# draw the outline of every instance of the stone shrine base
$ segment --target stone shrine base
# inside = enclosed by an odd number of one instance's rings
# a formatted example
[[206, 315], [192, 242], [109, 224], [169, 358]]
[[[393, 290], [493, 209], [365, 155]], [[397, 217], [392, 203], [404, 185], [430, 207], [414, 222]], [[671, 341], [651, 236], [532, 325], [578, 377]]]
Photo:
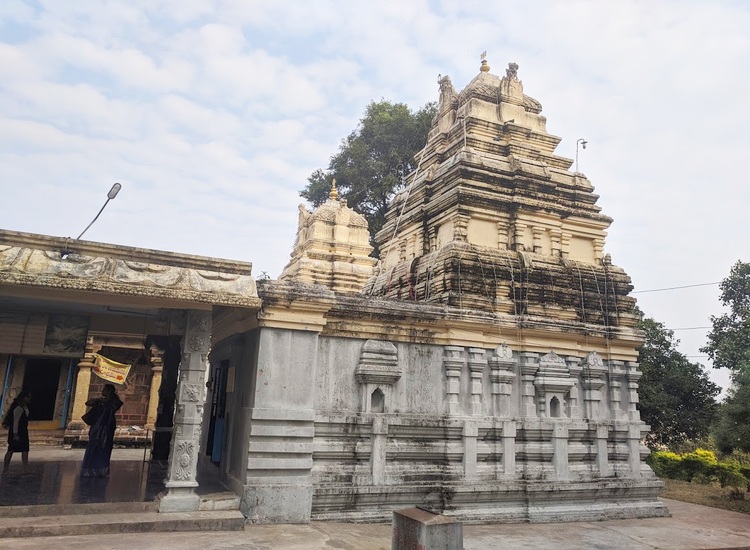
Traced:
[[669, 517], [669, 510], [657, 497], [664, 484], [657, 480], [640, 481], [608, 479], [585, 482], [531, 481], [464, 483], [436, 486], [336, 487], [316, 488], [313, 502], [312, 519], [318, 521], [383, 522], [391, 520], [393, 510], [415, 505], [424, 506], [468, 524], [497, 523], [541, 523], [660, 517]]

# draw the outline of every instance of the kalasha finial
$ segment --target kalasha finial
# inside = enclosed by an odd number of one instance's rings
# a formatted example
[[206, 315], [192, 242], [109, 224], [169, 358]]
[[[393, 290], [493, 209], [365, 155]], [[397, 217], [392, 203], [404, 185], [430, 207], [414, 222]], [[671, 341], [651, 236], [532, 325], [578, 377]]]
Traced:
[[480, 71], [483, 72], [488, 72], [490, 71], [490, 67], [486, 59], [486, 51], [484, 51], [481, 55], [480, 57], [481, 61]]
[[331, 188], [329, 194], [329, 199], [335, 201], [337, 200], [338, 196], [338, 192], [336, 186], [336, 182], [335, 177], [332, 181], [332, 183]]

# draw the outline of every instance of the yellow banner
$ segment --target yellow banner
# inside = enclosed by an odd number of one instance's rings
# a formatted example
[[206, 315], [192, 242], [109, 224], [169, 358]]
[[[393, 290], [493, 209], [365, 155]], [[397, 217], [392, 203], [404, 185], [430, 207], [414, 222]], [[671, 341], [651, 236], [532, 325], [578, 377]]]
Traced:
[[119, 363], [109, 359], [99, 354], [95, 354], [95, 365], [92, 370], [100, 377], [103, 379], [116, 384], [124, 384], [130, 369], [131, 365]]

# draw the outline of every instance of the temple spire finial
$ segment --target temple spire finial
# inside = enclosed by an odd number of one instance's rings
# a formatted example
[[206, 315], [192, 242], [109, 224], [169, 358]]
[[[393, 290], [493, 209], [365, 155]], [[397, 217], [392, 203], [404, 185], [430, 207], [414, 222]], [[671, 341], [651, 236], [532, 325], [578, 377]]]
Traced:
[[490, 71], [490, 67], [486, 59], [486, 51], [483, 51], [480, 57], [481, 61], [480, 71], [483, 72], [488, 72]]
[[332, 183], [331, 188], [329, 194], [329, 199], [335, 201], [338, 199], [338, 192], [336, 186], [336, 182], [335, 177], [332, 181]]

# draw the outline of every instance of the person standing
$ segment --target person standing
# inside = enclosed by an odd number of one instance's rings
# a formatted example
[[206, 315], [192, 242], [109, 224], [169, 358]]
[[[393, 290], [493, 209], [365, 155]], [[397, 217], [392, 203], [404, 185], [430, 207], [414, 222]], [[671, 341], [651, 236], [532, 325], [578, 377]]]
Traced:
[[102, 391], [102, 397], [93, 399], [86, 402], [86, 406], [93, 407], [86, 415], [91, 419], [88, 442], [84, 456], [81, 471], [81, 477], [105, 477], [109, 476], [110, 460], [114, 442], [114, 435], [116, 427], [116, 413], [123, 404], [116, 392], [113, 384], [106, 384]]
[[5, 455], [4, 460], [3, 473], [7, 472], [14, 452], [20, 452], [22, 457], [22, 462], [25, 468], [28, 466], [29, 441], [28, 424], [29, 411], [28, 407], [31, 400], [31, 395], [29, 392], [22, 390], [13, 401], [4, 420], [3, 425], [8, 428], [8, 449]]

